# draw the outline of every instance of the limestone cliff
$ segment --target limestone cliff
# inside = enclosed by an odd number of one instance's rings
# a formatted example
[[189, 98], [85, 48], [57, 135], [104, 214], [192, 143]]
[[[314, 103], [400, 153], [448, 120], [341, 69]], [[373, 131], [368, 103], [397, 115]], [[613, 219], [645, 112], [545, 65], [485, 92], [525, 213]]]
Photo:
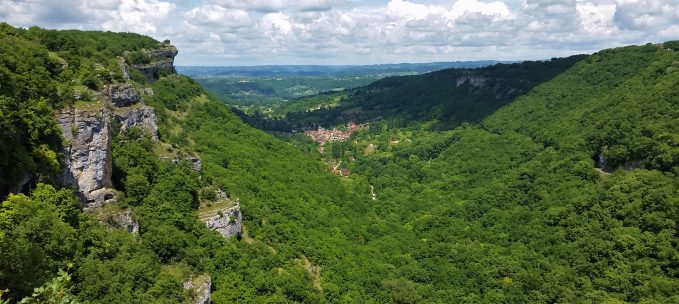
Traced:
[[211, 304], [211, 290], [212, 284], [210, 276], [207, 274], [203, 274], [203, 275], [191, 277], [187, 281], [183, 283], [183, 288], [188, 294], [188, 302], [191, 304]]
[[139, 234], [139, 224], [134, 215], [130, 209], [119, 210], [112, 208], [107, 209], [103, 209], [98, 215], [99, 221], [103, 224], [110, 229], [123, 229], [134, 234]]
[[224, 202], [216, 203], [209, 206], [201, 207], [198, 211], [198, 216], [201, 221], [204, 222], [207, 227], [218, 232], [223, 236], [228, 238], [234, 236], [240, 238], [242, 234], [242, 217], [240, 209], [240, 205], [237, 202], [225, 201]]
[[197, 172], [201, 172], [202, 166], [202, 162], [200, 158], [201, 157], [193, 156], [184, 156], [184, 157], [172, 159], [172, 163], [178, 164], [182, 162], [186, 162], [190, 165], [193, 170]]
[[153, 82], [159, 79], [160, 75], [160, 71], [164, 69], [171, 72], [174, 72], [174, 58], [178, 53], [177, 49], [171, 45], [165, 45], [162, 47], [157, 49], [147, 50], [146, 53], [151, 59], [151, 63], [145, 64], [131, 65], [143, 73], [147, 80]]
[[618, 168], [622, 168], [626, 170], [632, 170], [636, 169], [643, 168], [642, 160], [635, 159], [625, 160], [621, 162], [611, 164], [607, 161], [606, 154], [608, 147], [604, 146], [595, 158], [595, 167], [601, 169], [602, 172], [611, 173]]
[[84, 210], [101, 207], [105, 201], [113, 199], [115, 195], [111, 180], [112, 168], [110, 112], [103, 104], [87, 108], [65, 108], [56, 118], [61, 129], [65, 140], [64, 148], [62, 152], [66, 166], [62, 172], [61, 180], [64, 185], [71, 186], [76, 186], [78, 195], [84, 200]]
[[481, 87], [485, 85], [485, 83], [490, 79], [486, 77], [475, 76], [473, 75], [469, 75], [467, 76], [462, 76], [457, 78], [456, 81], [456, 86], [459, 87], [463, 85], [464, 84], [468, 84], [473, 87]]
[[116, 109], [114, 115], [115, 121], [119, 124], [121, 133], [127, 132], [131, 127], [137, 127], [150, 136], [153, 140], [158, 140], [158, 129], [156, 121], [155, 109], [147, 106], [139, 106], [141, 107]]
[[104, 89], [104, 95], [109, 102], [118, 107], [123, 107], [130, 106], [137, 103], [141, 100], [136, 91], [131, 85], [126, 83], [120, 84], [113, 84], [107, 85]]
[[65, 140], [63, 154], [65, 165], [60, 181], [66, 186], [75, 186], [84, 203], [84, 209], [89, 211], [100, 208], [107, 202], [114, 200], [116, 192], [112, 188], [112, 157], [111, 148], [113, 132], [112, 124], [114, 120], [120, 127], [120, 132], [126, 132], [134, 126], [146, 132], [153, 138], [157, 140], [157, 126], [154, 108], [146, 107], [134, 88], [129, 84], [110, 84], [103, 89], [104, 102], [94, 102], [76, 107], [65, 108], [56, 116]]

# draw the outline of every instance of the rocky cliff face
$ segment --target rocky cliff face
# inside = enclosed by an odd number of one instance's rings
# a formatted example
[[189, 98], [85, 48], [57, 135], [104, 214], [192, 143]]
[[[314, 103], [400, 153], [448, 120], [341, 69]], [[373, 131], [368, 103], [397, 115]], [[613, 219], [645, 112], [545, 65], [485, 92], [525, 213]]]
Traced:
[[149, 81], [153, 82], [159, 79], [159, 74], [162, 69], [174, 72], [174, 58], [178, 53], [177, 49], [171, 45], [166, 45], [158, 49], [148, 50], [146, 52], [152, 59], [151, 63], [147, 64], [137, 65], [132, 66], [142, 72]]
[[114, 116], [115, 120], [120, 126], [120, 132], [126, 132], [133, 127], [137, 127], [150, 136], [153, 140], [158, 140], [158, 129], [156, 121], [155, 109], [147, 106], [141, 106], [141, 107], [122, 109], [116, 109]]
[[482, 87], [489, 79], [485, 77], [482, 77], [470, 75], [468, 76], [458, 77], [456, 80], [456, 86], [459, 87], [467, 82], [470, 86], [475, 87]]
[[242, 233], [242, 217], [239, 204], [225, 203], [223, 205], [219, 203], [209, 207], [199, 209], [198, 214], [200, 220], [204, 222], [207, 227], [218, 232], [223, 236], [228, 238], [233, 236], [237, 237], [241, 237]]
[[189, 296], [188, 296], [190, 304], [211, 304], [211, 279], [208, 274], [204, 274], [199, 276], [188, 278], [190, 279], [183, 283], [183, 288], [188, 292]]
[[201, 171], [202, 167], [202, 162], [200, 158], [201, 157], [193, 156], [187, 156], [180, 158], [172, 159], [173, 164], [178, 164], [184, 161], [188, 163], [194, 171], [199, 172]]
[[608, 148], [605, 145], [595, 158], [595, 167], [600, 168], [603, 172], [612, 173], [616, 169], [620, 167], [626, 170], [632, 170], [636, 169], [643, 168], [642, 161], [638, 160], [639, 159], [626, 160], [620, 163], [616, 164], [611, 164], [607, 163], [607, 160], [605, 152]]
[[124, 210], [118, 210], [105, 212], [101, 212], [98, 216], [101, 223], [105, 225], [110, 229], [124, 229], [134, 234], [139, 234], [139, 224], [135, 217], [130, 209], [126, 209]]
[[113, 104], [118, 107], [124, 107], [133, 105], [140, 101], [140, 98], [134, 88], [130, 84], [124, 83], [122, 84], [113, 84], [107, 85], [104, 89], [104, 94], [107, 100], [109, 100]]
[[111, 174], [112, 170], [110, 112], [104, 105], [87, 109], [69, 108], [65, 109], [56, 117], [66, 141], [62, 152], [66, 165], [61, 177], [62, 182], [66, 185], [77, 187], [78, 194], [85, 202], [84, 209], [100, 208], [106, 201], [114, 199], [115, 192], [112, 188]]
[[154, 109], [141, 104], [142, 100], [132, 86], [128, 84], [110, 84], [102, 92], [106, 102], [93, 103], [81, 108], [74, 107], [65, 109], [56, 116], [66, 142], [62, 152], [66, 165], [61, 177], [62, 184], [66, 186], [75, 186], [84, 203], [84, 209], [89, 211], [100, 208], [106, 203], [114, 200], [116, 193], [112, 186], [112, 154], [111, 150], [112, 138], [112, 123], [114, 119], [120, 126], [120, 131], [125, 132], [134, 127], [138, 127], [148, 133], [152, 138], [157, 139], [157, 131], [156, 118]]

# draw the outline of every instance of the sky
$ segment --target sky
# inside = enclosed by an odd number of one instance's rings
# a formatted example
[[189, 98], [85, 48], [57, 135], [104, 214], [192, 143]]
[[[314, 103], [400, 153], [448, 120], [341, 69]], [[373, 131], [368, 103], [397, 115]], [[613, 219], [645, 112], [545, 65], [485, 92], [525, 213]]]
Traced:
[[120, 31], [141, 33], [162, 40], [169, 39], [180, 51], [175, 63], [181, 65], [347, 64], [362, 64], [495, 59], [500, 60], [546, 59], [580, 53], [591, 53], [604, 48], [633, 44], [653, 43], [679, 39], [679, 0], [435, 0], [431, 1], [411, 0], [173, 0], [0, 0], [0, 20], [15, 26], [31, 27], [35, 25], [47, 28]]

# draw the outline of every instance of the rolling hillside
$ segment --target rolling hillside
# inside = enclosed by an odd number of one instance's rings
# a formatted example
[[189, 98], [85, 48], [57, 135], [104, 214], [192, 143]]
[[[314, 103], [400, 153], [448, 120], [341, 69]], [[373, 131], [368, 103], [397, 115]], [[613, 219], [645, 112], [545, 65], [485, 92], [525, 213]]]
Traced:
[[[679, 286], [679, 206], [678, 149], [679, 55], [675, 42], [607, 50], [591, 55], [474, 69], [448, 70], [417, 76], [389, 78], [343, 94], [318, 95], [301, 101], [280, 124], [292, 122], [304, 126], [370, 120], [370, 129], [357, 131], [349, 141], [328, 143], [321, 154], [314, 143], [298, 134], [286, 142], [250, 126], [193, 80], [174, 73], [173, 60], [178, 51], [169, 43], [134, 34], [26, 29], [0, 24], [0, 192], [0, 302], [57, 303], [442, 303], [677, 303]], [[344, 168], [348, 176], [335, 176], [325, 162]], [[320, 106], [310, 113], [300, 109]]]

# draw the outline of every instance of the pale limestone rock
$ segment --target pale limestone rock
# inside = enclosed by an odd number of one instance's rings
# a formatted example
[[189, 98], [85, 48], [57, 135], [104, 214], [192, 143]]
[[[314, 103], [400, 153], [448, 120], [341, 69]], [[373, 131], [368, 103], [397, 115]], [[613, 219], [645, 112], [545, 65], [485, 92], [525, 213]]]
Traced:
[[123, 75], [123, 77], [126, 81], [130, 79], [129, 74], [129, 67], [126, 63], [124, 58], [120, 57], [118, 57], [118, 63]]
[[106, 97], [107, 101], [118, 107], [125, 107], [133, 105], [139, 102], [141, 99], [132, 85], [125, 83], [120, 84], [111, 84], [107, 85], [104, 89], [104, 96]]
[[227, 238], [234, 236], [239, 238], [242, 234], [242, 216], [239, 204], [225, 204], [223, 208], [218, 204], [211, 206], [213, 207], [202, 208], [198, 211], [199, 219], [204, 222], [207, 227], [218, 232], [223, 236]]
[[85, 108], [67, 108], [57, 115], [57, 120], [66, 142], [61, 152], [64, 157], [66, 166], [61, 176], [61, 183], [66, 186], [75, 186], [78, 194], [84, 202], [84, 209], [89, 211], [101, 208], [107, 203], [115, 201], [116, 192], [112, 188], [112, 154], [111, 150], [112, 138], [112, 120], [115, 119], [120, 125], [122, 133], [133, 127], [137, 127], [148, 133], [153, 139], [157, 139], [157, 128], [155, 112], [153, 108], [138, 105], [131, 107], [115, 109], [115, 115], [105, 104], [92, 104]]
[[456, 81], [456, 86], [459, 87], [464, 84], [467, 83], [473, 87], [479, 87], [483, 86], [488, 79], [487, 77], [471, 76], [461, 76], [463, 77], [458, 77]]
[[56, 117], [66, 142], [62, 151], [66, 165], [61, 177], [62, 183], [67, 186], [75, 186], [78, 193], [85, 203], [84, 209], [100, 208], [107, 201], [113, 199], [115, 195], [112, 186], [111, 176], [112, 170], [110, 112], [104, 105], [84, 109], [70, 108], [65, 109]]
[[157, 81], [159, 78], [159, 73], [162, 69], [166, 69], [170, 71], [174, 72], [174, 58], [178, 53], [177, 49], [171, 45], [166, 45], [158, 49], [148, 50], [146, 52], [151, 58], [151, 63], [147, 64], [142, 64], [134, 65], [132, 66], [142, 72], [148, 81], [153, 82]]
[[99, 216], [100, 221], [104, 224], [109, 228], [124, 229], [134, 234], [139, 234], [139, 224], [133, 215], [132, 211], [129, 209], [124, 210], [108, 211], [103, 211]]
[[158, 141], [158, 129], [156, 121], [155, 109], [147, 106], [140, 106], [142, 107], [126, 108], [122, 108], [115, 111], [114, 117], [116, 121], [120, 126], [120, 132], [127, 132], [130, 128], [135, 127], [139, 128], [153, 139]]
[[199, 276], [190, 278], [185, 282], [183, 283], [183, 287], [189, 294], [189, 304], [211, 304], [211, 289], [212, 285], [210, 276], [208, 274], [204, 274]]
[[187, 156], [181, 159], [174, 159], [171, 161], [175, 164], [181, 163], [179, 162], [184, 161], [186, 161], [191, 166], [194, 171], [199, 172], [201, 171], [202, 167], [202, 163], [200, 158], [196, 156]]

